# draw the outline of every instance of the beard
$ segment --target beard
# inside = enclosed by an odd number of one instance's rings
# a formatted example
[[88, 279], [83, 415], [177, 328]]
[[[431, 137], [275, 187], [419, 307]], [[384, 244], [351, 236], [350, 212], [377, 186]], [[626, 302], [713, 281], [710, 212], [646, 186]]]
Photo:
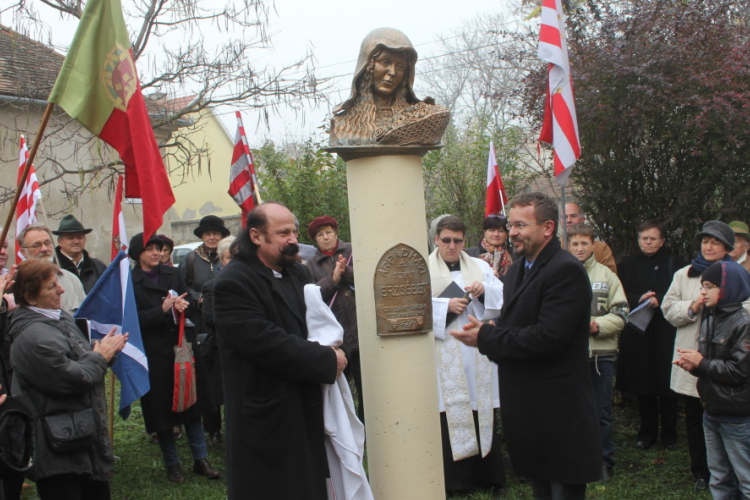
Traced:
[[297, 262], [297, 258], [299, 253], [299, 244], [288, 244], [281, 249], [280, 254], [279, 264], [285, 268], [290, 266]]

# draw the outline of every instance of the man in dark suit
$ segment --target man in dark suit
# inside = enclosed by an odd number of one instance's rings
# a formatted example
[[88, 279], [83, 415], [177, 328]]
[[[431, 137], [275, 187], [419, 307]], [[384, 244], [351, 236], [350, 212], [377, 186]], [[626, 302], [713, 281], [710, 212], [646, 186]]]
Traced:
[[603, 477], [597, 411], [588, 364], [588, 345], [591, 291], [586, 271], [576, 258], [562, 249], [556, 236], [557, 204], [543, 193], [526, 193], [511, 201], [507, 227], [518, 259], [512, 265], [504, 281], [504, 303], [498, 326], [483, 324], [470, 316], [471, 324], [450, 333], [467, 345], [478, 346], [480, 352], [498, 364], [503, 425], [509, 452], [516, 474], [530, 478], [535, 499], [581, 500], [585, 498], [586, 483], [598, 480]]
[[227, 483], [229, 500], [245, 499], [249, 497], [276, 500], [327, 500], [325, 477], [327, 473], [321, 383], [332, 384], [347, 364], [343, 351], [308, 341], [303, 290], [310, 278], [306, 268], [297, 262], [298, 246], [294, 214], [280, 204], [268, 203], [255, 208], [248, 214], [246, 226], [231, 247], [233, 259], [217, 277], [214, 292], [214, 309], [224, 385], [227, 444]]

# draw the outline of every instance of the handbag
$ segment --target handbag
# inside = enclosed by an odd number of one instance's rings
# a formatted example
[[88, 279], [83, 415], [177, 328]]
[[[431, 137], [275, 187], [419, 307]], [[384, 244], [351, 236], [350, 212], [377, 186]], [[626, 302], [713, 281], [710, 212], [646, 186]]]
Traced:
[[185, 313], [179, 313], [179, 336], [178, 343], [174, 348], [175, 353], [174, 372], [174, 387], [172, 409], [173, 412], [183, 412], [195, 404], [197, 400], [197, 394], [195, 372], [195, 361], [193, 351], [190, 343], [185, 340]]
[[42, 421], [45, 435], [48, 445], [53, 451], [60, 452], [67, 452], [93, 445], [96, 441], [97, 436], [93, 408], [86, 408], [86, 409], [73, 412], [42, 416]]

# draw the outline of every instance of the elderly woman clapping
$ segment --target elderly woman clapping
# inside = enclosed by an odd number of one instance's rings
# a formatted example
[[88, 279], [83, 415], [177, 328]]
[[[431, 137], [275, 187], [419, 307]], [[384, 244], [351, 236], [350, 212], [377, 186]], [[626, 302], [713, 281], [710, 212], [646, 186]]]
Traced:
[[354, 277], [352, 265], [352, 249], [351, 244], [340, 240], [338, 236], [338, 222], [334, 217], [322, 216], [313, 220], [308, 227], [309, 236], [316, 241], [317, 248], [315, 254], [306, 264], [310, 271], [314, 282], [321, 287], [321, 293], [325, 302], [329, 304], [336, 318], [344, 329], [344, 341], [342, 348], [346, 352], [349, 363], [345, 372], [347, 377], [353, 377], [357, 390], [359, 419], [363, 419], [363, 404], [355, 296], [354, 289]]
[[[15, 379], [36, 417], [35, 461], [31, 477], [37, 482], [37, 491], [41, 499], [110, 499], [109, 481], [114, 462], [107, 431], [106, 405], [103, 380], [108, 364], [127, 342], [128, 334], [116, 335], [114, 327], [101, 341], [89, 342], [88, 337], [77, 326], [72, 316], [61, 308], [61, 297], [65, 291], [58, 281], [60, 270], [55, 264], [44, 260], [31, 259], [23, 262], [18, 266], [14, 291], [16, 300], [20, 307], [11, 318], [10, 333], [12, 341], [11, 360]], [[78, 435], [76, 440], [66, 439], [58, 433], [60, 421], [77, 422]]]

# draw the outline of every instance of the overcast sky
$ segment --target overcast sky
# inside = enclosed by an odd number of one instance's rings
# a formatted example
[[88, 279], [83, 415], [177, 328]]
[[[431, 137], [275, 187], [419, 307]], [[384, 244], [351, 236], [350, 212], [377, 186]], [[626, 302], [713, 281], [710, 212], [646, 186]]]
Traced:
[[[317, 75], [321, 78], [340, 76], [332, 82], [337, 91], [328, 95], [333, 106], [346, 99], [361, 41], [371, 30], [382, 27], [391, 27], [403, 31], [410, 39], [418, 51], [420, 59], [442, 53], [437, 41], [440, 37], [449, 37], [467, 21], [478, 16], [500, 11], [517, 2], [505, 0], [433, 0], [429, 3], [404, 0], [382, 0], [375, 2], [364, 2], [360, 0], [327, 0], [320, 2], [305, 0], [276, 0], [269, 27], [274, 47], [260, 56], [259, 64], [279, 65], [296, 61], [310, 49], [316, 58]], [[316, 109], [308, 108], [304, 121], [293, 113], [282, 111], [280, 117], [273, 118], [270, 131], [265, 126], [255, 128], [258, 116], [250, 112], [244, 114], [245, 125], [254, 136], [250, 138], [251, 146], [257, 146], [269, 137], [277, 141], [287, 139], [303, 139], [311, 136], [331, 110], [325, 105]], [[72, 38], [76, 23], [61, 20], [59, 14], [43, 5], [40, 0], [30, 0], [47, 24], [53, 27], [49, 33], [53, 44], [59, 48], [66, 48]], [[232, 109], [225, 108], [219, 110], [225, 124], [233, 137], [236, 126]], [[0, 23], [17, 28], [16, 20], [7, 13], [0, 18]], [[419, 67], [418, 63], [416, 88], [419, 88]], [[134, 0], [122, 0], [124, 6]]]

